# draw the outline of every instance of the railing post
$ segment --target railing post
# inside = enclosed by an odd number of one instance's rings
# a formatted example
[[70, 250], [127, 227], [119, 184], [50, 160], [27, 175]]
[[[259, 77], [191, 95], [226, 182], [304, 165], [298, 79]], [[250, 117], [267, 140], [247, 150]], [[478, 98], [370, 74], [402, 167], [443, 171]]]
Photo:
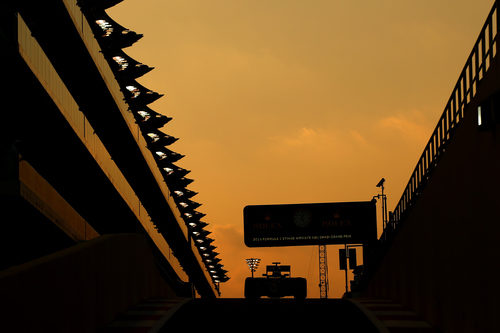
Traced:
[[488, 48], [489, 62], [489, 66], [491, 66], [493, 59], [493, 42], [492, 37], [493, 39], [493, 32], [492, 34], [493, 26], [492, 28], [493, 22], [493, 16], [490, 16], [488, 19], [488, 40], [489, 44]]
[[459, 109], [458, 107], [456, 118], [457, 116], [457, 115], [461, 114], [461, 111], [467, 103], [467, 62], [462, 73], [462, 87], [461, 85], [462, 96], [461, 100], [463, 101], [463, 107], [461, 102], [459, 105]]
[[479, 64], [479, 45], [480, 44], [476, 43], [473, 49], [475, 65], [475, 76], [474, 74], [476, 90], [477, 91], [479, 80], [479, 71], [480, 73]]
[[443, 126], [443, 117], [441, 117], [438, 124], [439, 130], [439, 145], [438, 143], [439, 154], [441, 154], [441, 149], [444, 144], [444, 139]]
[[469, 101], [467, 102], [471, 102], [474, 95], [473, 86], [474, 88], [474, 82], [472, 78], [472, 58], [469, 58], [467, 65], [469, 76], [468, 74], [469, 82], [469, 91], [468, 89], [465, 93], [465, 96], [469, 96]]
[[486, 69], [485, 67], [486, 64], [485, 59], [486, 61], [485, 50], [485, 44], [484, 31], [483, 29], [480, 36], [481, 48], [481, 78], [484, 78], [485, 73]]
[[446, 141], [448, 141], [449, 138], [448, 137], [450, 133], [450, 131], [453, 127], [453, 121], [451, 115], [453, 111], [452, 112], [451, 105], [451, 100], [446, 111], [446, 129], [445, 133], [446, 137]]
[[500, 26], [499, 22], [500, 16], [499, 11], [498, 2], [496, 1], [494, 6], [496, 7], [495, 12], [496, 10], [496, 27], [497, 29], [495, 38], [496, 42], [496, 54], [498, 57], [498, 54], [500, 50], [499, 40], [500, 30]]

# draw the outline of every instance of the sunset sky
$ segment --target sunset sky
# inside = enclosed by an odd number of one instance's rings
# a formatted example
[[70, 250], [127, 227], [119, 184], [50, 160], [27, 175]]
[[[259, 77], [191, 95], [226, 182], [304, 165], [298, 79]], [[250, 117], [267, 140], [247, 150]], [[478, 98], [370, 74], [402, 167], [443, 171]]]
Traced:
[[[365, 201], [380, 192], [375, 186], [381, 177], [385, 177], [389, 211], [394, 208], [439, 117], [492, 5], [494, 0], [328, 0], [126, 0], [107, 11], [116, 22], [144, 36], [140, 41], [124, 51], [131, 57], [156, 69], [138, 80], [143, 86], [166, 95], [149, 107], [174, 119], [161, 130], [180, 139], [169, 148], [187, 156], [176, 164], [192, 171], [187, 177], [195, 180], [188, 188], [200, 193], [192, 199], [202, 204], [198, 211], [203, 212], [223, 263], [231, 279], [221, 286], [222, 297], [242, 297], [244, 280], [250, 273], [244, 259], [252, 257], [262, 258], [262, 267], [276, 260], [292, 266], [292, 275], [308, 278], [308, 297], [318, 297], [318, 246], [268, 248], [247, 248], [243, 242], [243, 207], [252, 204], [264, 204]], [[338, 249], [332, 245], [328, 247], [330, 287], [329, 297], [341, 297], [345, 287], [344, 275], [338, 268]], [[256, 274], [261, 275], [265, 271], [261, 267]]]

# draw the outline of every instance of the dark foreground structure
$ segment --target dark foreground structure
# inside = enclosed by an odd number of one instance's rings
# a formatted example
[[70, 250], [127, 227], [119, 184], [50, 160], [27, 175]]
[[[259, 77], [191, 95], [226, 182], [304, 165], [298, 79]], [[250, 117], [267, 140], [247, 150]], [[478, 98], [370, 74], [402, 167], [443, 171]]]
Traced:
[[219, 284], [229, 279], [202, 219], [204, 215], [196, 210], [201, 205], [192, 200], [195, 193], [186, 187], [193, 181], [185, 176], [190, 172], [175, 164], [183, 156], [169, 148], [177, 139], [159, 130], [172, 119], [155, 111], [148, 106], [162, 95], [141, 86], [136, 79], [153, 69], [127, 56], [124, 50], [143, 36], [114, 23], [104, 10], [121, 1], [107, 0], [97, 1], [87, 0], [32, 1], [4, 1], [0, 15], [1, 62], [4, 66], [1, 94], [4, 104], [0, 126], [0, 203], [2, 214], [0, 222], [0, 304], [2, 311], [2, 330], [17, 331], [15, 324], [33, 325], [39, 331], [89, 332], [108, 323], [120, 312], [144, 299], [200, 296], [211, 299], [219, 296]]
[[[172, 316], [159, 332], [172, 332], [180, 329], [205, 330], [213, 318], [223, 316], [224, 321], [216, 330], [220, 332], [234, 332], [249, 328], [261, 332], [311, 332], [317, 330], [323, 330], [333, 332], [355, 332], [372, 333], [380, 332], [358, 307], [346, 300], [336, 299], [309, 299], [302, 302], [297, 302], [292, 299], [260, 299], [252, 302], [240, 299], [218, 299], [214, 300], [195, 300], [185, 305]], [[192, 320], [193, 314], [197, 317], [196, 321]]]
[[[114, 22], [104, 10], [120, 0], [77, 0], [31, 1], [6, 1], [0, 12], [0, 58], [5, 69], [0, 93], [4, 100], [0, 133], [0, 305], [3, 331], [72, 332], [94, 332], [103, 327], [118, 328], [135, 317], [134, 327], [154, 326], [157, 331], [171, 327], [210, 329], [216, 317], [218, 332], [257, 324], [251, 314], [271, 322], [271, 328], [294, 328], [305, 323], [309, 327], [368, 332], [375, 328], [380, 332], [497, 332], [500, 292], [497, 275], [500, 249], [500, 123], [499, 8], [495, 1], [439, 120], [380, 239], [367, 246], [363, 266], [356, 268], [350, 291], [343, 300], [314, 300], [262, 299], [253, 301], [219, 299], [219, 284], [229, 279], [198, 210], [186, 171], [175, 164], [183, 156], [167, 148], [177, 140], [159, 130], [171, 119], [147, 107], [161, 95], [142, 86], [135, 80], [152, 69], [127, 56], [123, 50], [142, 37]], [[157, 324], [151, 322], [158, 309], [166, 309]]]
[[353, 284], [353, 294], [394, 300], [415, 311], [428, 322], [443, 332], [490, 332], [498, 330], [497, 315], [500, 311], [500, 285], [498, 281], [498, 271], [500, 248], [500, 173], [500, 65], [498, 60], [500, 27], [498, 2], [496, 0], [476, 41], [435, 129], [420, 158], [381, 238], [370, 250], [371, 257]]

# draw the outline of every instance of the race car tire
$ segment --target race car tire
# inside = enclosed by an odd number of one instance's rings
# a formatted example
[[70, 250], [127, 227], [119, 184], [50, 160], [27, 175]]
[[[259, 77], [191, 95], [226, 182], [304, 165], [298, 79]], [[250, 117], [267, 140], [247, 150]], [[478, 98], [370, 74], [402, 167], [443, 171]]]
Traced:
[[247, 278], [245, 281], [245, 284], [244, 295], [246, 299], [256, 299], [260, 298], [260, 295], [258, 294], [257, 281], [256, 281], [251, 278]]

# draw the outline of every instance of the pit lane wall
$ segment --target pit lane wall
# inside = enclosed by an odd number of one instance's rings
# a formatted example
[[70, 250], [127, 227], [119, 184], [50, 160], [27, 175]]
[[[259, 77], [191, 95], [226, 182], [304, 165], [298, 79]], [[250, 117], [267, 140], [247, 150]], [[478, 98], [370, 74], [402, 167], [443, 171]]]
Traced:
[[152, 298], [175, 298], [175, 294], [164, 279], [155, 262], [150, 246], [145, 237], [138, 234], [117, 234], [101, 236], [20, 266], [15, 266], [0, 273], [0, 307], [2, 311], [2, 332], [95, 332], [113, 320], [117, 315], [142, 300]]

